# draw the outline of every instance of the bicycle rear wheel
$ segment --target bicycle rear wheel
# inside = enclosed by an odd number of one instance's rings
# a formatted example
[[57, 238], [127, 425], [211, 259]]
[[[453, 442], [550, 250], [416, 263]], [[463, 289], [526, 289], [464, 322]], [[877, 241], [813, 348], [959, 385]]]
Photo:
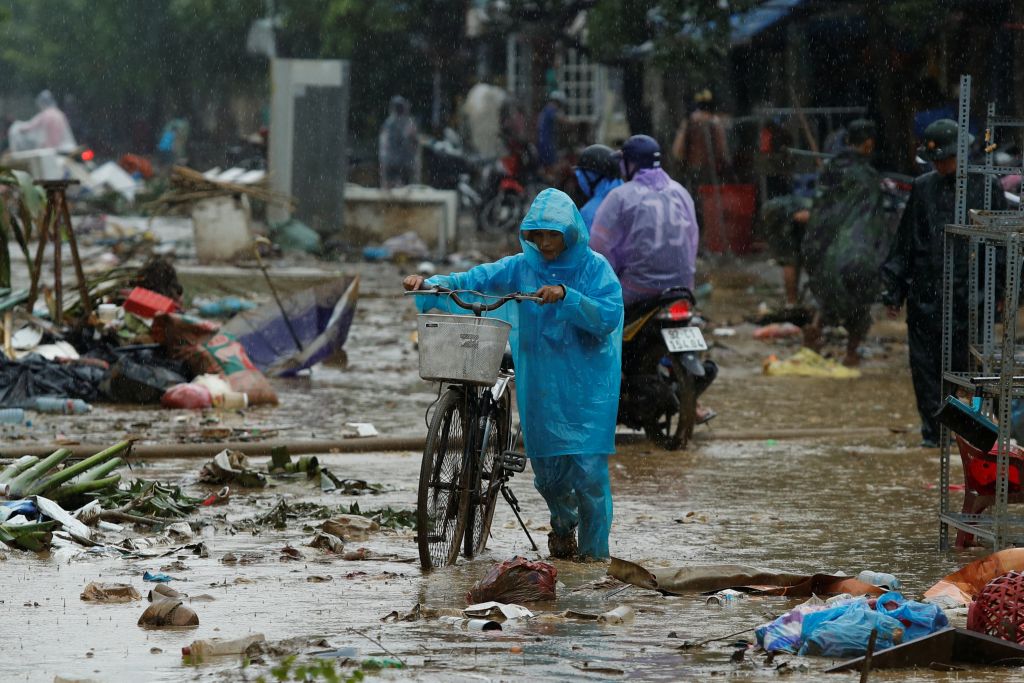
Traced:
[[417, 502], [417, 537], [421, 566], [426, 570], [455, 563], [466, 525], [465, 514], [459, 514], [465, 452], [469, 427], [466, 412], [466, 395], [461, 389], [449, 388], [440, 399], [432, 418], [422, 459]]
[[477, 461], [472, 487], [471, 512], [467, 526], [465, 543], [467, 554], [475, 556], [485, 550], [498, 498], [500, 494], [500, 482], [501, 472], [496, 469], [496, 464], [501, 454], [510, 447], [511, 405], [510, 395], [506, 393], [500, 401], [486, 449]]

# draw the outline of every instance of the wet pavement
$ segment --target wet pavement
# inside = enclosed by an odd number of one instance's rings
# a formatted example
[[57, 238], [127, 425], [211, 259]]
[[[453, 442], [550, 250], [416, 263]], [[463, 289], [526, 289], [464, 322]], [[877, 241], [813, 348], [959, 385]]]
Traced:
[[[386, 561], [343, 561], [302, 545], [312, 537], [313, 516], [292, 521], [287, 529], [252, 533], [241, 521], [271, 509], [278, 499], [345, 507], [413, 509], [419, 462], [416, 452], [321, 456], [335, 475], [382, 483], [388, 489], [379, 495], [355, 497], [321, 493], [306, 481], [277, 482], [269, 489], [235, 494], [226, 506], [203, 509], [200, 538], [209, 548], [208, 559], [184, 551], [153, 559], [43, 557], [5, 550], [3, 594], [0, 598], [0, 680], [52, 681], [55, 675], [104, 681], [273, 680], [265, 663], [243, 667], [235, 656], [191, 668], [183, 665], [179, 649], [197, 638], [264, 633], [269, 641], [299, 636], [321, 636], [333, 647], [357, 647], [356, 658], [398, 656], [408, 668], [380, 673], [379, 678], [425, 680], [605, 679], [698, 680], [721, 675], [749, 680], [821, 680], [830, 660], [782, 656], [769, 666], [756, 654], [732, 663], [735, 642], [754, 639], [751, 629], [799, 602], [782, 598], [749, 599], [723, 608], [708, 608], [702, 596], [660, 597], [631, 588], [608, 599], [604, 590], [572, 590], [604, 575], [605, 565], [556, 562], [561, 583], [557, 603], [533, 605], [537, 612], [604, 611], [622, 603], [635, 607], [636, 619], [627, 625], [529, 623], [501, 633], [466, 633], [436, 621], [381, 623], [393, 609], [405, 613], [417, 603], [439, 608], [464, 606], [467, 589], [494, 563], [518, 554], [537, 557], [505, 505], [498, 509], [488, 550], [483, 557], [423, 576], [415, 560], [416, 546], [411, 530], [385, 532], [349, 545], [392, 556]], [[737, 328], [713, 353], [723, 372], [705, 398], [720, 414], [685, 453], [663, 453], [644, 443], [625, 445], [611, 462], [616, 515], [611, 538], [611, 554], [647, 565], [738, 563], [806, 573], [884, 571], [903, 579], [905, 595], [917, 596], [940, 578], [983, 552], [937, 552], [938, 453], [917, 448], [917, 423], [900, 324], [876, 324], [860, 380], [763, 377], [760, 365], [769, 354], [788, 355], [798, 346], [755, 342], [741, 316], [776, 295], [754, 264], [720, 271], [706, 308], [713, 322]], [[346, 421], [373, 422], [383, 436], [424, 434], [423, 415], [436, 390], [416, 375], [416, 355], [410, 339], [415, 317], [410, 303], [395, 296], [400, 270], [390, 266], [363, 266], [360, 304], [347, 349], [347, 365], [318, 368], [310, 378], [275, 383], [282, 406], [252, 409], [224, 419], [240, 429], [277, 429], [279, 438], [336, 438]], [[85, 442], [111, 442], [129, 430], [152, 442], [198, 439], [198, 426], [174, 421], [182, 411], [102, 408], [87, 416], [37, 419], [32, 428], [7, 428], [3, 441], [46, 442], [58, 435]], [[174, 589], [214, 599], [192, 602], [201, 626], [186, 630], [144, 630], [135, 624], [145, 604], [97, 605], [80, 601], [81, 589], [91, 580], [131, 583], [145, 596], [144, 569], [157, 570], [180, 557], [188, 569], [171, 571]], [[201, 460], [156, 460], [135, 469], [137, 476], [185, 482], [194, 495], [212, 490], [195, 483]], [[871, 680], [932, 681], [999, 681], [1019, 679], [1020, 668], [953, 673], [874, 673]], [[535, 537], [544, 545], [546, 512], [526, 473], [512, 482]], [[814, 438], [758, 438], [758, 434], [810, 428], [821, 430]], [[262, 553], [253, 563], [228, 565], [219, 560], [227, 553]], [[697, 640], [738, 634], [695, 651], [678, 649], [684, 640]], [[302, 560], [279, 560], [286, 543], [302, 550]]]

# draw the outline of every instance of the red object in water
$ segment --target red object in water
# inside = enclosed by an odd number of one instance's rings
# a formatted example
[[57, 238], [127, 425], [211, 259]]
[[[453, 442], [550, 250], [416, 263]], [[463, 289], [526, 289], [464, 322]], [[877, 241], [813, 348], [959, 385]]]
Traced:
[[123, 306], [124, 310], [142, 318], [152, 319], [158, 313], [170, 313], [177, 310], [177, 305], [172, 299], [147, 289], [136, 287], [130, 292], [126, 301]]
[[967, 629], [1024, 645], [1024, 574], [1016, 571], [1011, 571], [990, 581], [979, 593], [969, 607], [967, 623]]
[[701, 209], [701, 233], [705, 248], [712, 253], [721, 253], [744, 254], [750, 252], [753, 243], [752, 229], [756, 206], [755, 186], [751, 184], [727, 184], [723, 185], [702, 185], [697, 188], [697, 196]]

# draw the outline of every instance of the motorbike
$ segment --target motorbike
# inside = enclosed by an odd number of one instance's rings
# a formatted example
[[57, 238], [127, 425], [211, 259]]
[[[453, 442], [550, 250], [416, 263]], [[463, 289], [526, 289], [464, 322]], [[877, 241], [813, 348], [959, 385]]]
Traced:
[[702, 357], [708, 348], [701, 329], [704, 322], [696, 310], [696, 300], [692, 292], [684, 287], [673, 287], [663, 291], [659, 297], [629, 311], [623, 335], [623, 372], [618, 417], [618, 423], [630, 428], [643, 431], [652, 442], [668, 451], [685, 448], [692, 437], [697, 417], [697, 398], [717, 376], [717, 364]]
[[498, 159], [497, 165], [491, 167], [482, 179], [485, 194], [478, 225], [482, 231], [497, 234], [508, 234], [517, 230], [528, 209], [533, 197], [536, 193], [531, 191], [536, 184], [537, 158], [536, 152], [531, 144], [507, 139], [506, 144], [508, 152]]

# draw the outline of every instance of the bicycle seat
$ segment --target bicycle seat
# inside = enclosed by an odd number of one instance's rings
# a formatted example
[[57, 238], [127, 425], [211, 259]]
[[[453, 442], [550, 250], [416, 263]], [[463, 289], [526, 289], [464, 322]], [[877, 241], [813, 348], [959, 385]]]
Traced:
[[514, 369], [513, 357], [510, 349], [506, 348], [501, 360], [500, 369], [502, 371], [508, 371]]

